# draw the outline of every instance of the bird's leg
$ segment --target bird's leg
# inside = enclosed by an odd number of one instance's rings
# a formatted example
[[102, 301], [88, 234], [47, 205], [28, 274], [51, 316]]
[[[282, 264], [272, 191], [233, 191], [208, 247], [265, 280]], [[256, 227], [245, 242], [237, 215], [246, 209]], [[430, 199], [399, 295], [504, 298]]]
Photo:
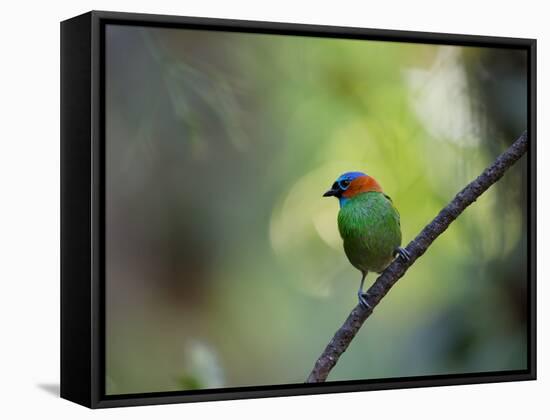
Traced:
[[411, 257], [409, 253], [405, 248], [399, 247], [395, 249], [394, 253], [394, 257], [400, 257], [406, 262], [410, 261]]
[[364, 271], [363, 270], [359, 289], [358, 292], [358, 299], [360, 304], [366, 309], [372, 309], [371, 305], [368, 303], [367, 299], [369, 295], [368, 294], [368, 293], [363, 291], [363, 287], [365, 278], [368, 272]]

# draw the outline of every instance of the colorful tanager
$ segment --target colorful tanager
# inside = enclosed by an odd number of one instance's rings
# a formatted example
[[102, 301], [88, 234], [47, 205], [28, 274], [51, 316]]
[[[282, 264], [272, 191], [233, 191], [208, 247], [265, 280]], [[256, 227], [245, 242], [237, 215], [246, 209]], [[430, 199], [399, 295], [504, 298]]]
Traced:
[[391, 199], [384, 193], [376, 180], [367, 174], [360, 172], [347, 172], [340, 176], [323, 196], [328, 197], [333, 196], [338, 198], [340, 206], [337, 220], [339, 232], [343, 240], [344, 251], [351, 264], [362, 273], [358, 294], [360, 304], [369, 309], [368, 294], [363, 289], [365, 278], [369, 271], [380, 273], [389, 265], [397, 255], [408, 261], [410, 257], [406, 250], [400, 247], [402, 239], [401, 235], [400, 216]]

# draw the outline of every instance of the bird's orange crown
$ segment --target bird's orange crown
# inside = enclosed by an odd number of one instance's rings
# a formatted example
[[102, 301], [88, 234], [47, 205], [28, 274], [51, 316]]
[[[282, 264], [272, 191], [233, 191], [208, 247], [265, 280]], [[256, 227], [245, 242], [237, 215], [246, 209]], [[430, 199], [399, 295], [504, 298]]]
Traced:
[[342, 197], [346, 198], [350, 198], [360, 193], [373, 191], [378, 192], [382, 192], [382, 188], [374, 178], [368, 175], [363, 175], [356, 177], [350, 181], [349, 186], [342, 193]]

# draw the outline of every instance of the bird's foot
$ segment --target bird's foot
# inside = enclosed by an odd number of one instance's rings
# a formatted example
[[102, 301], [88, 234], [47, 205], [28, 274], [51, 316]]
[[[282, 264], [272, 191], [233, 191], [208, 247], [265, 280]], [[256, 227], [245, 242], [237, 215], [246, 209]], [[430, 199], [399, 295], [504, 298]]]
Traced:
[[394, 257], [400, 257], [406, 262], [410, 261], [411, 257], [409, 252], [404, 248], [400, 247], [398, 247], [394, 252]]
[[359, 304], [365, 308], [365, 309], [372, 310], [372, 304], [371, 306], [368, 302], [368, 298], [371, 296], [366, 292], [364, 292], [360, 291], [359, 293], [358, 291], [358, 296]]

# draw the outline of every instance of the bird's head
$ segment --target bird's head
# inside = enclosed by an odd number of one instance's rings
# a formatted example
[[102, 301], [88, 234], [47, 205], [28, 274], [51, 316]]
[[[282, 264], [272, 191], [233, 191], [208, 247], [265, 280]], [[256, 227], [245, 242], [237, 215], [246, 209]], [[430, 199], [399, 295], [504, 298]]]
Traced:
[[348, 172], [343, 174], [335, 181], [330, 189], [323, 194], [324, 197], [329, 197], [333, 196], [339, 198], [340, 207], [343, 207], [348, 200], [358, 194], [371, 191], [382, 192], [382, 189], [376, 180], [367, 174], [360, 172]]

